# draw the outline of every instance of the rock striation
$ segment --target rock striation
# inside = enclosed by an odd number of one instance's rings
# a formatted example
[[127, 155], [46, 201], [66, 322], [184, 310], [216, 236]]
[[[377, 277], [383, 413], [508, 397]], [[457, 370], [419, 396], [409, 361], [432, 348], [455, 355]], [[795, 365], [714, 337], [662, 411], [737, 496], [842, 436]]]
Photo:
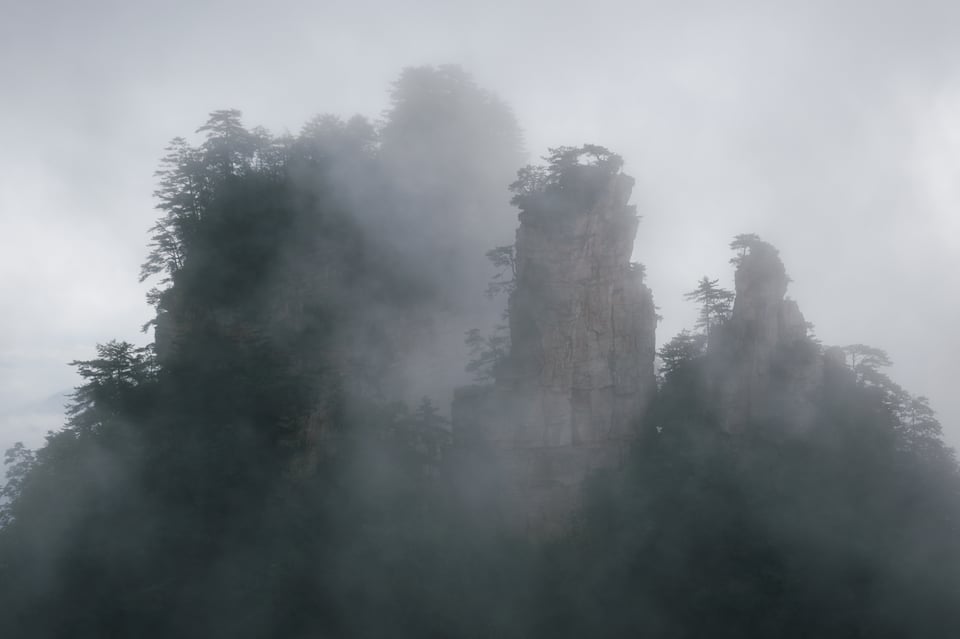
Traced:
[[572, 163], [555, 172], [553, 180], [514, 199], [521, 209], [515, 247], [515, 286], [509, 301], [510, 355], [498, 366], [495, 385], [463, 388], [456, 393], [452, 414], [455, 438], [463, 443], [485, 444], [491, 452], [502, 496], [502, 513], [510, 527], [541, 537], [562, 532], [570, 525], [580, 503], [581, 484], [592, 471], [617, 466], [638, 429], [638, 423], [656, 388], [654, 368], [656, 316], [651, 291], [644, 285], [642, 267], [629, 262], [639, 221], [634, 207], [628, 204], [635, 180], [619, 171], [619, 163], [604, 163], [609, 154], [590, 164]]

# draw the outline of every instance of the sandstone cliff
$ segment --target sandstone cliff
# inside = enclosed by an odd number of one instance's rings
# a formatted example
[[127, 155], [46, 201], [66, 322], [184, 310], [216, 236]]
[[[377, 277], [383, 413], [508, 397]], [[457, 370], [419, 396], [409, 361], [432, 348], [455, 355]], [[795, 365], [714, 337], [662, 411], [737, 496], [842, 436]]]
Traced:
[[822, 383], [823, 358], [807, 334], [807, 324], [795, 301], [785, 298], [789, 279], [776, 248], [754, 236], [741, 248], [744, 252], [737, 260], [735, 283], [736, 295], [732, 314], [710, 345], [708, 358], [721, 426], [727, 432], [739, 432], [749, 423], [776, 422], [794, 430], [804, 430], [814, 417], [814, 396]]
[[509, 305], [511, 349], [492, 386], [460, 389], [453, 406], [454, 435], [461, 441], [483, 442], [491, 447], [503, 493], [506, 523], [537, 535], [557, 533], [568, 527], [579, 505], [581, 484], [591, 471], [616, 466], [637, 431], [638, 422], [655, 390], [654, 362], [656, 317], [651, 292], [642, 282], [642, 268], [629, 262], [639, 221], [634, 207], [627, 204], [635, 181], [619, 171], [619, 158], [610, 154], [583, 165], [576, 156], [542, 184], [516, 198], [521, 210], [515, 248], [517, 277]]

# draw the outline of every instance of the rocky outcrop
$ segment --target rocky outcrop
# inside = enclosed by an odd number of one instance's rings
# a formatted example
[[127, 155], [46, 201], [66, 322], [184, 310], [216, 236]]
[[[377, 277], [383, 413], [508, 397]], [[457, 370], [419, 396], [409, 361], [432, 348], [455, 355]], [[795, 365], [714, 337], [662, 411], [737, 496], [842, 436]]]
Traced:
[[654, 392], [655, 312], [651, 292], [642, 282], [642, 267], [630, 262], [638, 221], [634, 206], [628, 205], [634, 180], [608, 165], [575, 163], [540, 190], [517, 198], [521, 211], [515, 248], [516, 280], [509, 306], [511, 353], [499, 367], [496, 385], [461, 389], [456, 395], [452, 417], [457, 440], [485, 444], [491, 449], [505, 499], [501, 501], [508, 524], [538, 536], [560, 532], [568, 526], [579, 505], [581, 484], [592, 471], [617, 465], [637, 431], [638, 421]]
[[814, 419], [814, 396], [822, 382], [823, 364], [818, 348], [807, 336], [807, 324], [795, 301], [785, 298], [789, 279], [776, 249], [760, 239], [752, 239], [742, 247], [743, 253], [737, 260], [735, 279], [736, 294], [732, 315], [711, 342], [708, 357], [721, 427], [728, 432], [739, 432], [751, 424], [775, 422], [794, 430], [804, 430]]

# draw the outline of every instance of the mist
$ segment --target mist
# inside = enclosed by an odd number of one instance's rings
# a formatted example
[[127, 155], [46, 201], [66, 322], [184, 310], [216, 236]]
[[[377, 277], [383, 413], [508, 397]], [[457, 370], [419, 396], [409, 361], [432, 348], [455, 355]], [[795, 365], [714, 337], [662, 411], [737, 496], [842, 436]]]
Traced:
[[[636, 197], [646, 224], [637, 239], [637, 259], [647, 263], [665, 322], [661, 335], [672, 335], [693, 320], [680, 295], [704, 273], [721, 276], [726, 258], [715, 238], [755, 230], [791, 257], [794, 291], [827, 343], [862, 341], [888, 349], [906, 385], [933, 398], [953, 442], [960, 411], [949, 385], [954, 368], [948, 323], [958, 315], [954, 301], [937, 292], [957, 284], [956, 168], [956, 43], [949, 28], [956, 16], [952, 3], [778, 3], [776, 7], [743, 2], [722, 10], [707, 4], [604, 3], [590, 10], [571, 4], [465, 7], [423, 2], [402, 10], [372, 3], [319, 8], [295, 2], [271, 5], [206, 3], [124, 6], [106, 2], [87, 3], [81, 13], [71, 5], [46, 2], [6, 7], [3, 31], [4, 199], [6, 296], [20, 300], [4, 329], [5, 407], [43, 399], [76, 383], [62, 363], [89, 355], [89, 344], [119, 336], [132, 339], [149, 314], [134, 280], [144, 229], [152, 225], [151, 176], [164, 143], [196, 127], [198, 116], [226, 106], [242, 109], [249, 120], [277, 131], [296, 130], [317, 111], [377, 117], [387, 106], [387, 87], [403, 65], [459, 63], [513, 106], [533, 159], [552, 146], [593, 141], [617, 149], [641, 184]], [[49, 246], [41, 266], [25, 251], [30, 246]], [[39, 441], [43, 428], [4, 436]], [[928, 309], [924, 316], [925, 331], [914, 318], [916, 308]], [[211, 52], [231, 49], [230, 63]], [[44, 343], [26, 354], [20, 344]]]
[[960, 595], [960, 480], [952, 447], [960, 441], [955, 289], [960, 283], [960, 125], [955, 112], [960, 76], [953, 3], [676, 3], [562, 3], [315, 6], [300, 2], [137, 5], [46, 3], [4, 7], [0, 27], [3, 290], [11, 308], [0, 324], [0, 446], [9, 450], [0, 509], [0, 576], [6, 636], [137, 634], [153, 636], [663, 636], [935, 636], [960, 625], [952, 606]]

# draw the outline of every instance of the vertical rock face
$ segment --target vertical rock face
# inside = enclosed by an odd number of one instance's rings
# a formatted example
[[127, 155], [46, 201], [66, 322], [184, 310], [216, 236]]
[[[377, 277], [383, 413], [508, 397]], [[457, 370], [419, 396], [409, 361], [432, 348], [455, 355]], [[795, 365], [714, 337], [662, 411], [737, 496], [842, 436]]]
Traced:
[[813, 396], [822, 379], [822, 359], [813, 343], [807, 337], [807, 325], [795, 301], [784, 298], [789, 280], [775, 247], [756, 239], [740, 258], [735, 276], [736, 295], [732, 316], [710, 346], [712, 375], [722, 427], [728, 432], [738, 432], [748, 424], [775, 421], [797, 430], [805, 428], [813, 418]]
[[511, 354], [499, 369], [495, 386], [461, 389], [455, 398], [453, 414], [455, 434], [461, 441], [472, 439], [487, 443], [493, 451], [508, 525], [540, 537], [560, 532], [570, 524], [580, 502], [581, 483], [591, 471], [617, 466], [655, 389], [655, 312], [651, 292], [642, 282], [642, 268], [629, 262], [638, 223], [634, 207], [627, 204], [633, 187], [633, 178], [598, 166], [578, 164], [568, 168], [567, 181], [522, 200], [516, 244], [516, 287], [510, 299]]
[[619, 173], [610, 177], [591, 206], [571, 214], [532, 210], [522, 213], [516, 243], [517, 285], [510, 302], [510, 323], [513, 348], [509, 365], [512, 385], [526, 392], [538, 392], [546, 409], [544, 427], [540, 432], [529, 435], [543, 445], [580, 445], [631, 437], [631, 420], [637, 418], [654, 383], [653, 370], [655, 317], [650, 291], [643, 285], [641, 269], [629, 263], [638, 222], [634, 207], [627, 205], [634, 179]]

